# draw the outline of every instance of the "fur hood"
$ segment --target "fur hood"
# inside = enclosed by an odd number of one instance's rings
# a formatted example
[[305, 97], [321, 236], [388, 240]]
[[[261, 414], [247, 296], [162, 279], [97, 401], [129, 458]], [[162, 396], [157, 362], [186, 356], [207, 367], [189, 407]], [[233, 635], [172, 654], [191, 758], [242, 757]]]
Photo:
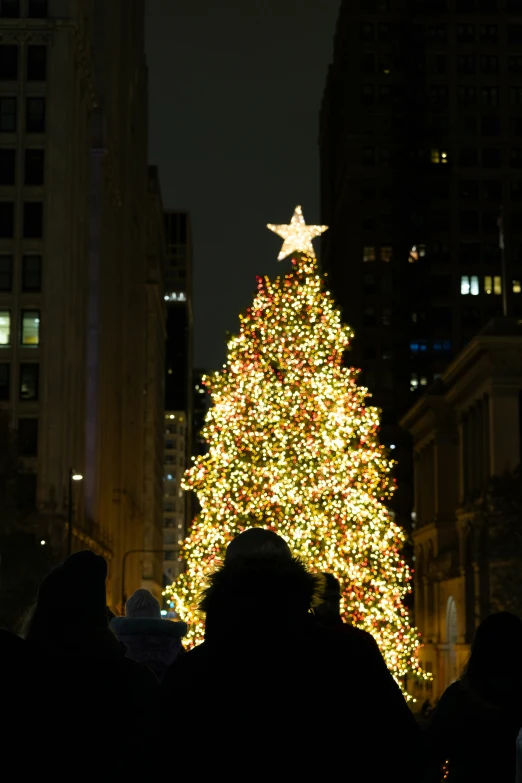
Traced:
[[222, 637], [242, 637], [269, 633], [285, 633], [306, 622], [310, 609], [320, 601], [323, 590], [323, 575], [312, 575], [297, 558], [260, 556], [243, 558], [225, 565], [211, 576], [209, 588], [205, 591], [200, 607], [206, 614], [206, 641]]
[[110, 623], [110, 627], [117, 637], [123, 641], [123, 637], [138, 635], [182, 638], [187, 632], [187, 624], [181, 621], [173, 622], [165, 619], [142, 617], [114, 617]]
[[167, 670], [182, 650], [181, 639], [187, 630], [187, 625], [183, 622], [172, 622], [167, 620], [155, 618], [127, 617], [117, 617], [111, 621], [110, 628], [121, 643], [125, 646], [127, 657], [135, 661], [146, 665], [156, 676], [158, 680], [162, 680]]

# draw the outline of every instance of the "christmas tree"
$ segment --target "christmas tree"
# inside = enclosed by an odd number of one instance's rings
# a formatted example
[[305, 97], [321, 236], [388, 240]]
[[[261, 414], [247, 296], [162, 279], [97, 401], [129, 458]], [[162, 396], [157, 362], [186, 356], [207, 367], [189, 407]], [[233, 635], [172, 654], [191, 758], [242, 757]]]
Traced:
[[417, 661], [418, 635], [410, 625], [403, 598], [410, 589], [410, 572], [400, 552], [405, 536], [384, 505], [393, 489], [392, 463], [384, 446], [378, 443], [379, 411], [366, 404], [369, 390], [357, 384], [358, 371], [345, 366], [343, 359], [353, 334], [342, 322], [318, 271], [311, 239], [327, 228], [323, 226], [306, 226], [299, 206], [288, 226], [267, 226], [285, 239], [279, 260], [292, 255], [290, 272], [274, 281], [261, 277], [253, 304], [240, 319], [240, 333], [229, 341], [227, 362], [222, 371], [205, 379], [212, 401], [203, 433], [210, 447], [207, 455], [197, 458], [185, 477], [185, 488], [196, 491], [202, 509], [181, 549], [187, 569], [166, 592], [181, 617], [190, 623], [192, 642], [202, 640], [202, 621], [196, 609], [207, 575], [220, 565], [228, 542], [242, 530], [255, 526], [268, 527], [284, 537], [295, 554], [314, 571], [333, 573], [341, 582], [344, 619], [372, 633], [392, 673], [400, 684], [407, 674], [424, 676]]

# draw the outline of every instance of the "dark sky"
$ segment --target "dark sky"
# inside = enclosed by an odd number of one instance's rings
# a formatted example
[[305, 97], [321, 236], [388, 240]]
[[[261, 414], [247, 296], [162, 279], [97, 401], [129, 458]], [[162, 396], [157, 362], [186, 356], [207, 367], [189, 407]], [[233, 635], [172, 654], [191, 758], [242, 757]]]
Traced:
[[275, 275], [290, 262], [276, 262], [281, 240], [265, 228], [265, 223], [288, 223], [296, 204], [301, 204], [308, 224], [320, 221], [317, 138], [319, 109], [333, 42], [339, 0], [147, 0], [146, 41], [149, 70], [150, 129], [150, 162], [159, 165], [164, 204], [168, 208], [189, 209], [192, 214], [194, 249], [195, 365], [207, 370], [219, 368], [226, 357], [225, 333], [238, 331], [238, 314], [252, 302], [256, 274]]

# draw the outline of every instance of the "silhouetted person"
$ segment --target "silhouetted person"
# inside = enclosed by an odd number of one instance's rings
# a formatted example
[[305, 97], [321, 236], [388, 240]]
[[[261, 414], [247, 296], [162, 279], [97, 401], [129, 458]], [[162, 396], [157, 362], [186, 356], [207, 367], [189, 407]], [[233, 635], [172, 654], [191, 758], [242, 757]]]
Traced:
[[92, 552], [84, 551], [72, 555], [47, 575], [40, 585], [37, 601], [26, 628], [27, 644], [38, 659], [37, 667], [38, 681], [32, 707], [27, 712], [37, 720], [38, 728], [31, 736], [31, 751], [39, 761], [41, 772], [70, 775], [70, 779], [108, 778], [109, 774], [135, 774], [148, 752], [157, 728], [152, 721], [158, 693], [157, 680], [149, 669], [125, 657], [125, 649], [109, 629], [106, 608], [106, 561]]
[[423, 719], [427, 719], [431, 714], [433, 709], [431, 702], [429, 698], [427, 698], [424, 702], [421, 709], [421, 716]]
[[341, 590], [339, 581], [331, 574], [327, 573], [323, 573], [324, 581], [324, 590], [322, 596], [322, 601], [314, 608], [313, 612], [317, 620], [325, 627], [330, 627], [341, 626], [343, 623], [341, 616], [340, 610]]
[[480, 782], [513, 783], [515, 776], [517, 736], [522, 725], [522, 621], [514, 615], [504, 612], [491, 615], [477, 629], [469, 660], [463, 676], [447, 688], [432, 715], [428, 732], [432, 760], [433, 780], [437, 780], [441, 765], [448, 760], [449, 775], [446, 779], [452, 783], [476, 783]]
[[[165, 717], [172, 702], [184, 704], [184, 719], [177, 737], [185, 758], [197, 758], [199, 774], [203, 777], [213, 774], [216, 762], [226, 749], [226, 778], [232, 780], [257, 779], [267, 775], [271, 779], [334, 779], [342, 768], [348, 779], [382, 782], [383, 758], [400, 755], [401, 780], [413, 780], [409, 753], [417, 755], [418, 729], [371, 636], [354, 628], [351, 636], [321, 627], [309, 611], [320, 599], [324, 581], [308, 572], [281, 538], [267, 530], [253, 529], [242, 533], [228, 545], [224, 566], [212, 576], [200, 606], [206, 615], [205, 642], [178, 659], [165, 676], [162, 699]], [[339, 752], [323, 753], [318, 748], [335, 748]]]
[[181, 639], [187, 632], [187, 623], [164, 620], [161, 615], [160, 604], [148, 590], [138, 589], [128, 600], [125, 608], [127, 616], [113, 618], [110, 623], [110, 627], [117, 637], [125, 645], [127, 656], [133, 660], [146, 665], [154, 673], [158, 680], [162, 680], [168, 668], [174, 661], [182, 649]]

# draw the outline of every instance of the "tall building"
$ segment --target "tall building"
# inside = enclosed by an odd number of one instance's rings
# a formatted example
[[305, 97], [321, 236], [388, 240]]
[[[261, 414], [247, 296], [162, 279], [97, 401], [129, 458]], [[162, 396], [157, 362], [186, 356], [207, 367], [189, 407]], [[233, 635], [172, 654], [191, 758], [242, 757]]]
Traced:
[[[522, 76], [520, 3], [506, 0], [343, 0], [336, 30], [333, 61], [327, 79], [320, 124], [322, 222], [330, 226], [323, 239], [322, 260], [334, 297], [343, 306], [345, 320], [355, 329], [355, 339], [348, 361], [363, 368], [363, 378], [383, 412], [382, 440], [396, 447], [399, 489], [394, 507], [405, 522], [411, 503], [411, 465], [409, 439], [397, 425], [401, 415], [489, 319], [502, 314], [505, 293], [508, 313], [522, 315]], [[504, 276], [498, 224], [502, 206], [506, 272]]]
[[192, 254], [191, 222], [189, 213], [181, 211], [165, 211], [166, 252], [165, 297], [167, 312], [167, 331], [165, 373], [165, 408], [166, 426], [165, 430], [164, 509], [164, 537], [165, 551], [164, 570], [165, 580], [169, 583], [180, 573], [182, 563], [172, 546], [177, 547], [184, 537], [191, 520], [191, 504], [187, 494], [181, 490], [181, 479], [190, 462], [192, 450], [193, 369]]
[[418, 697], [433, 696], [437, 699], [448, 685], [460, 675], [467, 660], [475, 631], [481, 621], [493, 611], [510, 610], [520, 614], [522, 610], [522, 547], [520, 543], [520, 473], [522, 446], [522, 366], [519, 359], [522, 348], [522, 328], [518, 319], [499, 319], [490, 323], [459, 355], [442, 374], [441, 378], [404, 416], [402, 424], [412, 434], [415, 454], [415, 520], [413, 534], [415, 557], [415, 620], [422, 634], [421, 662], [434, 676], [433, 683], [425, 684], [430, 690]]
[[[66, 553], [69, 498], [73, 508], [72, 549], [91, 547], [105, 556], [109, 564], [108, 599], [113, 607], [121, 606], [124, 555], [131, 550], [144, 550], [144, 530], [154, 524], [150, 502], [146, 509], [147, 428], [157, 425], [146, 417], [149, 409], [147, 382], [150, 351], [161, 350], [161, 313], [149, 318], [153, 299], [148, 235], [147, 100], [143, 2], [88, 0], [1, 0], [0, 15], [0, 404], [8, 408], [25, 454], [23, 481], [25, 501], [36, 507], [43, 530], [59, 557]], [[141, 553], [128, 556], [124, 589], [128, 594], [142, 583]], [[84, 480], [68, 481], [72, 470]]]

